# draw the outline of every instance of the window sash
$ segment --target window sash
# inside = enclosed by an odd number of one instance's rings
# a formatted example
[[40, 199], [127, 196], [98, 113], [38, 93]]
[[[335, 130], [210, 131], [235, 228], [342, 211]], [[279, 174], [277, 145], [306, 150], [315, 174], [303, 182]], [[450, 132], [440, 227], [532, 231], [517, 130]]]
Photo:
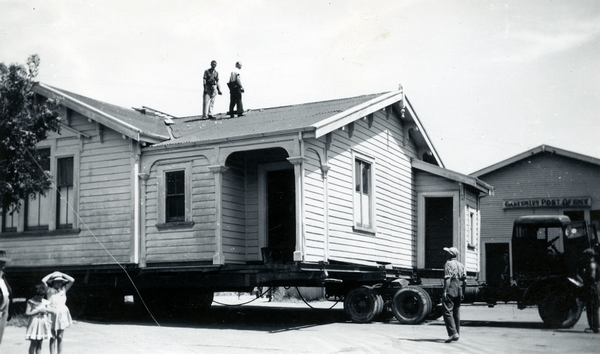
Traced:
[[74, 161], [73, 157], [68, 157], [62, 158], [57, 159], [57, 187], [73, 186], [73, 181], [74, 177], [73, 170], [73, 161]]
[[166, 185], [165, 186], [166, 191], [165, 196], [165, 222], [174, 222], [185, 221], [185, 216], [186, 212], [185, 207], [186, 202], [185, 199], [185, 170], [179, 171], [165, 172]]
[[34, 196], [32, 195], [26, 202], [26, 203], [25, 231], [36, 230], [47, 230], [49, 227], [50, 216], [49, 215], [49, 211], [52, 210], [50, 202], [51, 201], [47, 193], [45, 196], [38, 194]]
[[355, 223], [357, 227], [366, 228], [372, 228], [372, 203], [371, 182], [372, 178], [371, 171], [372, 171], [371, 164], [359, 159], [355, 159], [355, 185], [354, 208]]
[[74, 175], [73, 171], [74, 159], [71, 155], [71, 157], [57, 158], [56, 174], [57, 178], [56, 214], [57, 228], [62, 229], [73, 227], [74, 213], [73, 209], [74, 201]]
[[17, 230], [19, 218], [19, 212], [15, 212], [11, 214], [10, 211], [3, 211], [2, 214], [2, 232], [16, 232]]

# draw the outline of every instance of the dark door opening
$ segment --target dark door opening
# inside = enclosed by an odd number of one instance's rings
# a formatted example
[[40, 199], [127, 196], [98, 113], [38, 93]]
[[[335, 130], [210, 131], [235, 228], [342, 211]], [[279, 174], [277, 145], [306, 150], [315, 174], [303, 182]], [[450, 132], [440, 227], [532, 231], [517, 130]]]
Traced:
[[288, 170], [269, 171], [267, 174], [267, 222], [268, 228], [267, 245], [273, 261], [278, 261], [289, 262], [293, 261], [293, 253], [295, 250], [296, 239], [295, 200], [295, 181], [293, 168]]
[[500, 287], [504, 285], [509, 285], [510, 281], [509, 247], [509, 243], [486, 243], [485, 248], [486, 282], [486, 283], [493, 287]]
[[453, 245], [453, 197], [427, 197], [425, 200], [425, 268], [443, 269], [446, 259], [443, 250], [444, 247], [449, 247]]

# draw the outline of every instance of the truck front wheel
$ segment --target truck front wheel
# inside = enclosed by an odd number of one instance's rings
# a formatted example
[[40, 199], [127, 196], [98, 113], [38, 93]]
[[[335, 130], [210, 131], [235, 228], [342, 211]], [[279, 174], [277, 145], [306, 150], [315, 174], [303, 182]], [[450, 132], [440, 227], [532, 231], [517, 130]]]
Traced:
[[580, 300], [575, 295], [567, 293], [563, 291], [554, 290], [550, 290], [543, 298], [538, 305], [538, 309], [540, 316], [546, 325], [551, 328], [569, 328], [576, 324], [580, 318], [582, 312], [583, 306]]
[[393, 298], [392, 305], [392, 309], [396, 318], [400, 323], [407, 324], [417, 324], [423, 322], [426, 317], [431, 313], [432, 307], [432, 302], [428, 293], [423, 288], [412, 286], [407, 286], [397, 291]]
[[351, 318], [353, 322], [362, 323], [367, 323], [372, 321], [376, 317], [382, 313], [384, 304], [382, 296], [375, 291], [372, 287], [366, 286], [360, 286], [349, 291], [344, 300], [344, 309], [347, 315]]

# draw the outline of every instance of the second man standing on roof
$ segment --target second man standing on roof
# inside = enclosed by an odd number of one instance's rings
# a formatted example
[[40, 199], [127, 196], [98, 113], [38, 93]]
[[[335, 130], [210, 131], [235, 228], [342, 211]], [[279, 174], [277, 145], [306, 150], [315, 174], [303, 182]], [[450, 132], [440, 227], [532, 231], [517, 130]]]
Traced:
[[244, 91], [240, 78], [240, 71], [242, 67], [242, 62], [236, 62], [235, 67], [236, 67], [231, 73], [228, 85], [230, 92], [230, 96], [229, 115], [232, 119], [234, 116], [234, 107], [238, 106], [237, 107], [237, 111], [238, 117], [243, 116], [243, 111], [242, 94]]
[[222, 93], [220, 89], [218, 72], [215, 70], [217, 63], [214, 59], [211, 63], [211, 68], [205, 70], [203, 77], [203, 85], [204, 89], [203, 96], [203, 118], [213, 118], [212, 113], [215, 98], [217, 94], [221, 95]]

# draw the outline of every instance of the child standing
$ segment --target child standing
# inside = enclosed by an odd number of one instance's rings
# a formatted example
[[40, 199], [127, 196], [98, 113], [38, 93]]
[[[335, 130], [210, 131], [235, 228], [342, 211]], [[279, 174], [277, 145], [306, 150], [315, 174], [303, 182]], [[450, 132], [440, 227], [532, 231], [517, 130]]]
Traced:
[[55, 354], [53, 353], [62, 354], [62, 343], [64, 330], [72, 324], [72, 320], [69, 309], [66, 305], [66, 292], [70, 289], [74, 282], [74, 278], [64, 273], [58, 271], [47, 275], [41, 280], [48, 285], [46, 296], [47, 298], [55, 308], [55, 312], [51, 316], [51, 328], [53, 337], [50, 340], [50, 353]]
[[29, 354], [40, 354], [41, 352], [43, 340], [51, 338], [50, 320], [47, 315], [53, 311], [51, 302], [43, 298], [46, 293], [46, 285], [42, 283], [35, 285], [33, 297], [27, 301], [25, 316], [28, 316], [28, 324], [26, 332], [26, 339], [30, 340]]

